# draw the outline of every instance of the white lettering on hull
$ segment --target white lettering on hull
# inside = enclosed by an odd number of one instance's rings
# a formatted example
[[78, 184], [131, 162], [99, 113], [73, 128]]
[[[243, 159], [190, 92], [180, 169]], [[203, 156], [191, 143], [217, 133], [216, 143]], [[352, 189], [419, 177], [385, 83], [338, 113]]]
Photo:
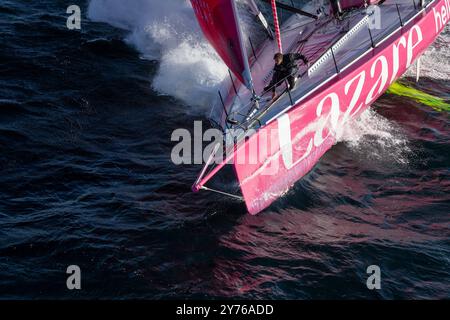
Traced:
[[[286, 169], [290, 169], [309, 156], [313, 147], [319, 148], [327, 139], [333, 136], [339, 136], [342, 132], [347, 121], [358, 114], [364, 106], [370, 105], [384, 90], [398, 78], [402, 60], [406, 62], [406, 67], [410, 66], [414, 59], [420, 53], [416, 51], [423, 39], [423, 34], [420, 26], [414, 25], [409, 32], [407, 38], [401, 36], [397, 42], [392, 45], [391, 56], [379, 55], [372, 63], [371, 68], [366, 70], [370, 74], [370, 78], [366, 73], [365, 69], [346, 82], [344, 89], [344, 94], [343, 99], [335, 92], [331, 92], [321, 99], [316, 108], [316, 125], [314, 126], [314, 136], [310, 141], [304, 153], [297, 159], [293, 160], [293, 148], [290, 118], [285, 114], [278, 118], [279, 144], [283, 161]], [[341, 101], [350, 101], [345, 111], [341, 111]], [[363, 97], [363, 92], [368, 92], [366, 97]], [[449, 14], [449, 9], [445, 14]], [[371, 84], [371, 89], [367, 88]], [[404, 50], [400, 51], [402, 46]]]
[[[407, 64], [406, 66], [408, 69], [412, 62], [414, 54], [414, 49], [422, 42], [423, 38], [422, 32], [419, 26], [415, 25], [416, 26], [413, 26], [409, 33], [408, 39], [407, 56]], [[416, 33], [417, 37], [417, 41], [413, 43], [413, 34]], [[415, 55], [417, 56], [417, 52]]]
[[[340, 115], [339, 101], [339, 97], [336, 93], [332, 92], [323, 99], [322, 100], [317, 107], [316, 112], [317, 117], [319, 118], [318, 127], [315, 133], [314, 140], [314, 146], [318, 147], [331, 135], [337, 131], [339, 115]], [[331, 104], [329, 113], [325, 116], [321, 116], [323, 111], [326, 100], [330, 100]], [[329, 132], [326, 137], [323, 137], [323, 133], [327, 128]]]
[[[373, 63], [370, 72], [371, 79], [375, 77], [376, 68], [379, 61], [381, 64], [381, 71], [377, 80], [374, 85], [369, 92], [365, 101], [366, 105], [370, 104], [379, 94], [381, 94], [386, 85], [388, 77], [388, 62], [385, 56], [382, 55], [376, 59]], [[376, 90], [377, 87], [379, 87], [376, 93], [377, 94], [374, 94]]]
[[443, 28], [450, 18], [450, 0], [445, 0], [443, 5], [442, 5], [440, 10], [435, 8], [433, 8], [434, 19], [435, 21], [435, 27], [436, 35]]
[[291, 129], [289, 116], [287, 113], [278, 118], [278, 132], [279, 144], [284, 164], [287, 169], [291, 169], [293, 165], [293, 153], [292, 155], [293, 150], [292, 146]]

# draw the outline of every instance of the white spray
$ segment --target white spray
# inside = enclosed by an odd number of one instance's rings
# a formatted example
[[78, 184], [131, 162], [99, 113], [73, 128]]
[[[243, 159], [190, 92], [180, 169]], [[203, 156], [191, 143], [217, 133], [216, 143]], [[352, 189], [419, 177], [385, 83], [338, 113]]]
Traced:
[[[95, 21], [105, 22], [116, 27], [131, 31], [126, 41], [140, 51], [144, 59], [158, 60], [160, 64], [158, 72], [154, 78], [152, 86], [160, 94], [173, 96], [192, 106], [202, 106], [208, 108], [216, 98], [217, 92], [223, 80], [228, 74], [227, 68], [204, 38], [196, 19], [189, 0], [91, 0], [88, 13], [89, 18]], [[244, 10], [240, 10], [244, 33], [254, 35], [256, 30], [262, 33], [262, 29], [255, 25], [253, 17]], [[242, 9], [246, 5], [245, 1], [239, 0], [237, 8]]]
[[[426, 77], [438, 80], [450, 80], [450, 64], [448, 63], [450, 60], [450, 24], [448, 24], [445, 29], [442, 33], [436, 40], [430, 48], [425, 52], [421, 58], [421, 77]], [[416, 66], [409, 68], [405, 75], [406, 76], [415, 78], [416, 74]]]
[[189, 1], [185, 0], [131, 0], [127, 1], [119, 0], [92, 0], [89, 6], [88, 17], [94, 21], [105, 22], [119, 28], [131, 31], [126, 41], [135, 47], [142, 53], [142, 57], [146, 59], [159, 60], [160, 64], [159, 70], [153, 81], [153, 88], [159, 93], [173, 96], [190, 105], [205, 106], [213, 100], [212, 95], [216, 94], [219, 85], [227, 74], [227, 69], [210, 46], [204, 39]]

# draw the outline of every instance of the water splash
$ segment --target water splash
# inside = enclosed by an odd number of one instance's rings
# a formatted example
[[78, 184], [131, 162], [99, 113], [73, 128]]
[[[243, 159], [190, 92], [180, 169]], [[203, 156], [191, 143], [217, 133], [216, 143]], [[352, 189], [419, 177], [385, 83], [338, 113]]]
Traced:
[[[439, 36], [436, 40], [426, 51], [421, 58], [421, 70], [420, 75], [426, 77], [438, 80], [450, 80], [450, 64], [447, 62], [450, 61], [450, 25], [447, 25], [445, 29]], [[404, 76], [411, 77], [416, 77], [416, 61], [407, 71]]]
[[90, 19], [100, 22], [105, 22], [116, 27], [130, 31], [126, 41], [142, 53], [143, 58], [148, 59], [159, 60], [160, 64], [159, 70], [153, 80], [153, 88], [161, 94], [173, 96], [192, 106], [208, 106], [227, 73], [227, 69], [213, 50], [203, 38], [201, 31], [197, 23], [189, 1], [185, 0], [136, 0], [132, 1], [114, 0], [92, 0], [89, 5], [88, 15]]
[[409, 142], [405, 134], [398, 125], [390, 121], [374, 111], [373, 109], [369, 108], [361, 114], [359, 118], [350, 120], [345, 126], [341, 134], [338, 138], [338, 142], [343, 142], [351, 149], [362, 155], [366, 158], [372, 160], [401, 164], [408, 164], [412, 150], [409, 145]]

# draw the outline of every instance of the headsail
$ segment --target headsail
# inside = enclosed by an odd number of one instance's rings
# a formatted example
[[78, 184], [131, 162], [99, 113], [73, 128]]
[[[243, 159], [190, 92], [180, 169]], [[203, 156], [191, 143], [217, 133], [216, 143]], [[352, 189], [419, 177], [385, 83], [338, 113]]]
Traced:
[[235, 75], [249, 90], [253, 90], [253, 86], [247, 54], [245, 49], [234, 0], [191, 0], [197, 19], [205, 36], [215, 49], [225, 63]]

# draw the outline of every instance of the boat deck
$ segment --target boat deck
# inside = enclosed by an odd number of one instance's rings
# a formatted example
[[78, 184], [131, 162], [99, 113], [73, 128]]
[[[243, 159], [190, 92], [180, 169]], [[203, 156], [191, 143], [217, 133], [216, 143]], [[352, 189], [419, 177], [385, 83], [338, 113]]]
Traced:
[[[403, 25], [407, 24], [421, 9], [418, 4], [418, 0], [402, 0], [392, 1], [388, 0], [379, 6], [380, 13], [378, 21], [365, 9], [357, 9], [346, 13], [342, 20], [337, 20], [327, 16], [323, 16], [316, 21], [306, 17], [294, 15], [286, 21], [282, 27], [282, 41], [285, 52], [299, 52], [306, 56], [310, 62], [309, 68], [300, 62], [298, 78], [295, 88], [288, 94], [283, 94], [279, 100], [271, 104], [270, 92], [262, 95], [259, 104], [259, 109], [255, 109], [251, 93], [243, 86], [230, 80], [227, 85], [228, 91], [214, 107], [211, 114], [212, 120], [222, 128], [235, 128], [239, 127], [245, 130], [250, 127], [261, 126], [271, 121], [307, 97], [320, 87], [357, 61], [374, 46], [378, 46]], [[270, 81], [272, 76], [273, 56], [277, 51], [276, 41], [267, 40], [259, 49], [251, 62], [251, 69], [256, 93], [260, 95], [264, 88]], [[287, 87], [283, 84], [277, 88], [277, 92], [282, 92]], [[234, 120], [237, 124], [232, 125], [226, 121], [227, 117]], [[225, 105], [227, 112], [223, 111]], [[425, 1], [426, 5], [431, 2]]]

